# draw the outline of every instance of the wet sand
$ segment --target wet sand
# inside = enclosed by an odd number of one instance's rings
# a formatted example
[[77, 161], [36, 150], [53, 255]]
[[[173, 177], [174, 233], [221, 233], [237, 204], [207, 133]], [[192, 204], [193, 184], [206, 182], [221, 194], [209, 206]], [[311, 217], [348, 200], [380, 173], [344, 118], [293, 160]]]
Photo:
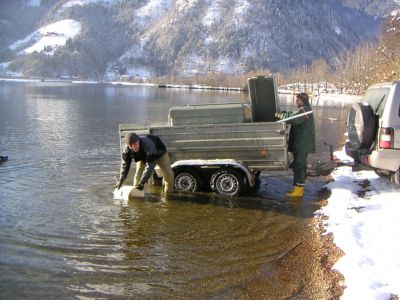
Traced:
[[[326, 234], [322, 222], [325, 217], [317, 216], [310, 221], [310, 229], [308, 234], [304, 238], [304, 242], [295, 250], [299, 260], [293, 262], [293, 266], [297, 266], [299, 279], [302, 284], [301, 289], [294, 293], [288, 298], [303, 299], [340, 299], [345, 287], [343, 275], [337, 271], [332, 269], [337, 260], [344, 255], [343, 251], [334, 244], [333, 239], [333, 234]], [[322, 200], [315, 204], [321, 207], [326, 205], [330, 194], [328, 189], [322, 189], [319, 194]]]
[[[315, 217], [310, 219], [308, 229], [305, 233], [303, 239], [273, 263], [276, 264], [275, 270], [279, 270], [279, 273], [274, 275], [275, 280], [271, 282], [254, 282], [251, 286], [247, 288], [246, 299], [290, 299], [325, 300], [340, 299], [344, 289], [344, 278], [338, 271], [332, 270], [333, 265], [344, 253], [334, 244], [332, 234], [324, 235], [324, 229], [321, 223], [323, 217]], [[329, 191], [323, 190], [320, 196], [323, 199], [329, 198]], [[317, 207], [326, 205], [327, 199], [315, 203]], [[277, 288], [277, 284], [282, 285]]]

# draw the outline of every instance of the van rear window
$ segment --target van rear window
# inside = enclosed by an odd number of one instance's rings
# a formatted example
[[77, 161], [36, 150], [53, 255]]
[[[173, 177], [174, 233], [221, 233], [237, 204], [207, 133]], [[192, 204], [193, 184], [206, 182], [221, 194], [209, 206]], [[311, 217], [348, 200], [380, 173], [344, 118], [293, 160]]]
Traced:
[[366, 102], [371, 105], [372, 108], [376, 115], [382, 116], [386, 103], [390, 87], [386, 88], [380, 88], [367, 90], [364, 100]]

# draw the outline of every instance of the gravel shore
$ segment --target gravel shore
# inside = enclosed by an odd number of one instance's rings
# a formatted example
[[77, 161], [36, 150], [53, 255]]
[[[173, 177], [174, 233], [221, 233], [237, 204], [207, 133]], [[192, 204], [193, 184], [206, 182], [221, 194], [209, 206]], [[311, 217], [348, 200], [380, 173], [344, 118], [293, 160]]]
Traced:
[[[340, 248], [336, 247], [334, 243], [332, 234], [324, 234], [324, 230], [321, 217], [313, 217], [308, 219], [308, 223], [300, 240], [279, 257], [270, 263], [275, 271], [273, 275], [274, 280], [264, 280], [252, 283], [246, 293], [244, 299], [289, 299], [320, 300], [335, 300], [340, 298], [344, 290], [344, 278], [339, 272], [332, 269], [333, 265], [343, 254]], [[314, 204], [320, 207], [326, 205], [329, 195], [329, 191], [323, 189], [322, 195], [318, 195], [320, 200]]]

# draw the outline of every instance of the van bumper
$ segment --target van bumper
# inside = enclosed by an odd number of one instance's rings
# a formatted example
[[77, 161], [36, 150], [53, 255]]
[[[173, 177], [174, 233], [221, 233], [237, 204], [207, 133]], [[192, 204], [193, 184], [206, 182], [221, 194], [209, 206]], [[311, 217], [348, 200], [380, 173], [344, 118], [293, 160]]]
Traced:
[[371, 168], [377, 169], [395, 172], [399, 170], [400, 164], [400, 150], [392, 149], [383, 149], [377, 150], [367, 153], [365, 149], [353, 149], [349, 143], [345, 143], [345, 150], [346, 154], [354, 159], [354, 161], [363, 165], [373, 167]]
[[369, 163], [373, 168], [392, 171], [395, 172], [399, 170], [400, 164], [400, 150], [390, 149], [379, 149], [381, 150], [372, 151], [368, 158]]

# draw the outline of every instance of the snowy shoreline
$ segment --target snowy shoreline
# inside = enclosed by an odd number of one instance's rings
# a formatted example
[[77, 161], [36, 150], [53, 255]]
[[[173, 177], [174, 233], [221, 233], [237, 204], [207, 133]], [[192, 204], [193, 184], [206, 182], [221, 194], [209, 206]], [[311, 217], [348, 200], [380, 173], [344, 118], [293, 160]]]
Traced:
[[[342, 257], [338, 259], [332, 268], [344, 276], [344, 292], [340, 299], [397, 299], [400, 294], [400, 286], [399, 282], [400, 274], [400, 220], [397, 215], [400, 208], [400, 188], [390, 183], [389, 179], [380, 177], [373, 171], [353, 171], [351, 167], [344, 166], [336, 169], [331, 175], [334, 181], [328, 183], [325, 187], [330, 190], [331, 194], [327, 200], [327, 204], [315, 213], [316, 217], [321, 218], [321, 224], [325, 231], [324, 235], [333, 234], [333, 243], [345, 253]], [[343, 151], [336, 151], [335, 156], [342, 160], [350, 160]]]
[[[105, 84], [121, 86], [138, 86], [162, 88], [180, 89], [207, 90], [212, 90], [224, 92], [246, 92], [246, 88], [240, 87], [207, 86], [199, 84], [186, 85], [172, 84], [139, 83], [124, 81], [97, 81], [87, 80], [65, 79], [49, 79], [29, 78], [7, 77], [0, 77], [0, 82], [50, 82], [62, 82], [74, 84]], [[353, 94], [340, 93], [336, 91], [327, 92], [314, 93], [311, 96], [312, 105], [316, 106], [325, 105], [331, 106], [329, 105], [337, 106], [338, 102], [341, 102], [341, 106], [345, 106], [353, 103], [361, 99], [361, 96], [351, 95]], [[286, 88], [278, 88], [278, 95], [294, 96], [299, 90], [289, 90]]]

